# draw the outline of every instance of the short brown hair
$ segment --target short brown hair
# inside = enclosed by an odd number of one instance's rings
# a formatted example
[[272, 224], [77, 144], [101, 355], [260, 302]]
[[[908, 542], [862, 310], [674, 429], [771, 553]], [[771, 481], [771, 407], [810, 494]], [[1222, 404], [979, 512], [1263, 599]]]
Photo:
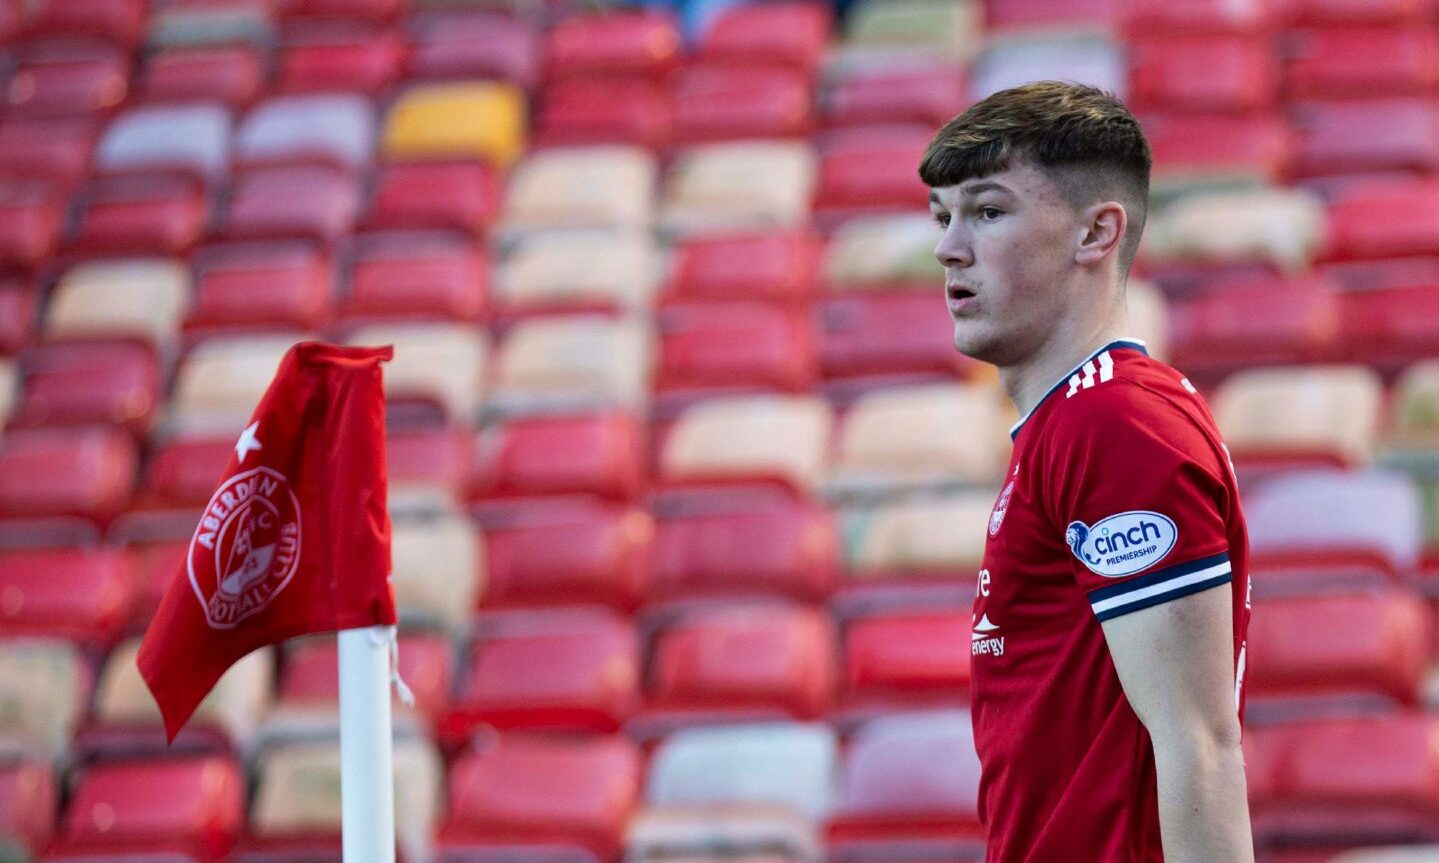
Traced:
[[1100, 200], [1120, 200], [1129, 215], [1129, 225], [1120, 253], [1121, 270], [1126, 274], [1134, 258], [1146, 217], [1152, 156], [1137, 119], [1116, 96], [1091, 86], [1059, 81], [1040, 81], [997, 92], [969, 108], [940, 129], [926, 149], [919, 167], [920, 178], [930, 187], [943, 187], [1005, 170], [1013, 159], [1028, 161], [1049, 175], [1072, 206], [1082, 207]]

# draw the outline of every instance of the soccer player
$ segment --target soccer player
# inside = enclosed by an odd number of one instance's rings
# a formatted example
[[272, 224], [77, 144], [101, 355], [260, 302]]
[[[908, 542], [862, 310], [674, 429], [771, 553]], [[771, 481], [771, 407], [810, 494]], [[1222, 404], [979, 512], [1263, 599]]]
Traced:
[[1151, 156], [1139, 123], [1115, 97], [1088, 86], [1043, 81], [996, 93], [943, 126], [924, 153], [918, 173], [929, 187], [956, 349], [995, 366], [1022, 419], [1012, 428], [1013, 454], [990, 520], [974, 608], [972, 640], [972, 718], [982, 769], [979, 800], [989, 863], [1251, 863], [1253, 854], [1240, 743], [1248, 608], [1247, 537], [1231, 463], [1211, 412], [1185, 376], [1154, 358], [1128, 332], [1124, 287], [1145, 220]]

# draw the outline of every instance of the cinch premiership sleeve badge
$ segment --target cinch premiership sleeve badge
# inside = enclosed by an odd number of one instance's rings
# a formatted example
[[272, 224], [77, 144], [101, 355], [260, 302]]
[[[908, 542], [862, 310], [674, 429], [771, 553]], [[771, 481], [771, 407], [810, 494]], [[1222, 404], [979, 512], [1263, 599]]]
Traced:
[[1138, 510], [1111, 515], [1090, 526], [1081, 521], [1074, 521], [1067, 527], [1065, 539], [1073, 554], [1091, 571], [1103, 577], [1118, 578], [1142, 571], [1162, 561], [1178, 542], [1178, 530], [1173, 520], [1157, 512]]

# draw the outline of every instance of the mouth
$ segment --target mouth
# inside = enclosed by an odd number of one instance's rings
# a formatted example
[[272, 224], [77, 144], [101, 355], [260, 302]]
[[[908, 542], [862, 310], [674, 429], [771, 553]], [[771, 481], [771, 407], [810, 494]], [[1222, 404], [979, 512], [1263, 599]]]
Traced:
[[949, 311], [954, 315], [958, 315], [967, 307], [971, 305], [976, 296], [973, 291], [958, 285], [946, 285], [946, 300]]

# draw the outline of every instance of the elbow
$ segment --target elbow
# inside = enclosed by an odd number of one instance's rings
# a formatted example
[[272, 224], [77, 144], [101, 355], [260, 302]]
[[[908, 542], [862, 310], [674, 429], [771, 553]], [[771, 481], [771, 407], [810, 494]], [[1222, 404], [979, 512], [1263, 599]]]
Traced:
[[1169, 725], [1166, 731], [1156, 733], [1151, 727], [1150, 734], [1155, 750], [1156, 758], [1166, 760], [1178, 760], [1188, 763], [1222, 761], [1237, 757], [1242, 764], [1241, 729], [1237, 715], [1230, 714], [1226, 717], [1216, 717], [1194, 722]]

